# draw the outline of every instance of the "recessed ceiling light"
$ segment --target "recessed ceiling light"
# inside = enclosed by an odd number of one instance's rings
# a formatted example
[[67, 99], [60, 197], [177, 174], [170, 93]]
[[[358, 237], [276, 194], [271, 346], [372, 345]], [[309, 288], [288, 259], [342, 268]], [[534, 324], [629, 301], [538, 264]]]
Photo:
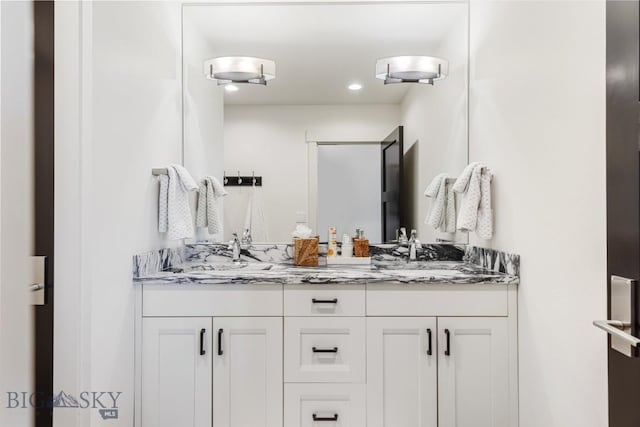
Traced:
[[227, 92], [235, 92], [239, 90], [239, 87], [235, 85], [231, 84], [226, 84], [224, 87]]
[[358, 83], [353, 83], [348, 86], [349, 91], [350, 90], [353, 91], [357, 91], [362, 89], [362, 85]]

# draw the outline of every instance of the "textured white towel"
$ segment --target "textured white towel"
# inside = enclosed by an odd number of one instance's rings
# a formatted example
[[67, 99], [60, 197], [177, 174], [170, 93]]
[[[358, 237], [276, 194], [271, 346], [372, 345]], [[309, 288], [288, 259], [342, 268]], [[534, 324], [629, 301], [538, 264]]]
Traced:
[[447, 180], [445, 180], [446, 184], [445, 188], [446, 192], [447, 200], [446, 200], [444, 232], [451, 233], [456, 233], [456, 203], [455, 194], [453, 191], [453, 187], [454, 183]]
[[209, 234], [215, 234], [220, 233], [222, 229], [219, 211], [220, 211], [218, 199], [228, 194], [220, 182], [214, 177], [207, 176], [201, 180], [198, 193], [197, 217], [196, 222], [197, 226], [202, 228], [207, 227]]
[[443, 225], [443, 221], [445, 217], [446, 207], [446, 182], [447, 174], [441, 173], [434, 178], [425, 190], [424, 195], [427, 197], [434, 199], [430, 210], [424, 222], [437, 229]]
[[453, 183], [449, 182], [447, 173], [443, 173], [436, 176], [429, 185], [425, 191], [424, 195], [428, 197], [434, 198], [430, 211], [425, 219], [425, 223], [430, 225], [442, 232], [453, 233], [456, 231], [456, 205], [454, 192], [452, 191]]
[[491, 186], [492, 172], [487, 168], [483, 168], [480, 179], [481, 183], [481, 198], [478, 211], [477, 228], [477, 233], [480, 238], [485, 239], [491, 239], [493, 236], [493, 218], [491, 204]]
[[462, 194], [462, 199], [458, 214], [457, 229], [463, 231], [476, 231], [479, 237], [485, 239], [489, 239], [493, 237], [492, 222], [491, 197], [491, 173], [482, 163], [476, 162], [468, 165], [457, 180], [453, 187], [454, 191]]
[[476, 166], [481, 164], [478, 162], [473, 162], [466, 166], [461, 174], [455, 182], [453, 187], [453, 191], [457, 193], [466, 193], [468, 186], [472, 173]]
[[162, 233], [167, 232], [168, 228], [168, 195], [169, 175], [159, 175], [159, 179], [160, 187], [159, 191], [158, 212], [158, 231]]
[[[167, 168], [168, 178], [168, 182], [166, 195], [167, 225], [167, 238], [172, 240], [186, 238], [190, 238], [194, 236], [193, 220], [189, 203], [188, 193], [198, 188], [195, 182], [186, 169], [179, 165], [172, 165]], [[160, 205], [159, 212], [163, 211], [164, 207]], [[160, 199], [164, 199], [161, 193]]]
[[[458, 230], [465, 231], [475, 231], [476, 229], [479, 204], [481, 198], [480, 185], [480, 178], [482, 169], [482, 165], [476, 165], [473, 169], [468, 180], [466, 191], [462, 193], [462, 197], [457, 224]], [[453, 188], [460, 188], [456, 186], [457, 181]]]

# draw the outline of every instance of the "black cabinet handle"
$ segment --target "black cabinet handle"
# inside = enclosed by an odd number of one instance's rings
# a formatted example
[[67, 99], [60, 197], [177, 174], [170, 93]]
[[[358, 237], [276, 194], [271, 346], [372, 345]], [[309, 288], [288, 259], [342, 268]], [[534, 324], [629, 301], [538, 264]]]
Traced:
[[426, 330], [428, 338], [428, 342], [427, 355], [431, 356], [432, 354], [432, 330], [429, 328]]
[[334, 347], [329, 349], [318, 348], [316, 347], [312, 347], [312, 351], [315, 353], [337, 353], [338, 351], [338, 347]]
[[218, 329], [218, 356], [223, 355], [222, 341], [223, 329]]
[[338, 414], [335, 414], [331, 417], [320, 417], [315, 413], [312, 414], [313, 421], [328, 421], [333, 422], [338, 421]]
[[338, 303], [338, 299], [337, 298], [329, 299], [320, 299], [312, 298], [312, 303], [315, 304], [336, 304]]
[[446, 341], [446, 348], [444, 352], [445, 356], [450, 356], [451, 352], [450, 351], [450, 331], [447, 329], [445, 329]]
[[204, 338], [206, 331], [204, 328], [200, 330], [200, 355], [205, 355], [206, 353], [204, 346]]

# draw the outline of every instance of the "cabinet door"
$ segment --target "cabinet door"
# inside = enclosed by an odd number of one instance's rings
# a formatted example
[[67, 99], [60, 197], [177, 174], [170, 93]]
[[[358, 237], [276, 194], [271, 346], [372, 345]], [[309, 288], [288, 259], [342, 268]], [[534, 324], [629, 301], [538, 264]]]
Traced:
[[143, 427], [211, 427], [211, 399], [212, 375], [211, 356], [212, 349], [211, 340], [212, 318], [143, 318], [142, 371], [142, 410], [141, 421]]
[[509, 400], [508, 355], [508, 318], [469, 318], [438, 318], [439, 342], [438, 359], [439, 427], [508, 427]]
[[437, 332], [436, 319], [427, 317], [405, 317], [401, 318], [385, 317], [368, 317], [367, 322], [367, 427], [437, 427]]
[[213, 362], [213, 427], [282, 427], [283, 418], [282, 411], [283, 397], [282, 318], [278, 317], [240, 318], [213, 318], [215, 339]]

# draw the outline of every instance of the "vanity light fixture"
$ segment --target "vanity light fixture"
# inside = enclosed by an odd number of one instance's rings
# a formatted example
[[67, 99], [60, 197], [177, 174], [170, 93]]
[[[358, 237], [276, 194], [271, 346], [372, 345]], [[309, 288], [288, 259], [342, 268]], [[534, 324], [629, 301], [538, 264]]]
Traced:
[[448, 71], [448, 61], [440, 58], [428, 56], [397, 56], [379, 59], [376, 64], [376, 78], [383, 80], [385, 84], [406, 83], [420, 83], [433, 85], [434, 81], [446, 78]]
[[225, 92], [235, 92], [239, 90], [239, 88], [237, 85], [233, 84], [228, 84], [224, 85]]
[[206, 78], [217, 81], [218, 85], [236, 84], [241, 83], [266, 85], [268, 81], [275, 78], [275, 62], [267, 59], [252, 57], [229, 56], [209, 59], [204, 62], [204, 71]]
[[349, 83], [348, 89], [352, 91], [357, 91], [361, 90], [363, 86], [361, 84], [357, 83], [351, 83], [350, 85]]

